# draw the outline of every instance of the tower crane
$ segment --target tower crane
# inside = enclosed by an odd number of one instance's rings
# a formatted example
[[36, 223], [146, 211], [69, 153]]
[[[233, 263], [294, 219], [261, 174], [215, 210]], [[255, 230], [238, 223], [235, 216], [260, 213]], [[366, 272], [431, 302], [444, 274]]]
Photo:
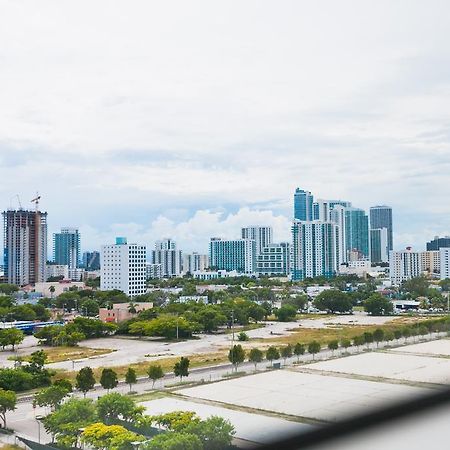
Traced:
[[30, 201], [33, 203], [35, 203], [35, 208], [37, 212], [39, 209], [39, 201], [41, 198], [41, 197], [37, 191], [35, 198]]

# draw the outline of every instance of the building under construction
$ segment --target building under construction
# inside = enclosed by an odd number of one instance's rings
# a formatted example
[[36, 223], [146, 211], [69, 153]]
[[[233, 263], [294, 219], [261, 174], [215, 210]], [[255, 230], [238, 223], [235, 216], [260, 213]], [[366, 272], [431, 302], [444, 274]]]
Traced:
[[9, 210], [2, 213], [4, 221], [4, 273], [8, 283], [23, 286], [45, 281], [46, 273], [47, 249], [47, 212], [40, 212], [36, 207], [36, 211], [29, 211], [21, 209], [17, 210]]

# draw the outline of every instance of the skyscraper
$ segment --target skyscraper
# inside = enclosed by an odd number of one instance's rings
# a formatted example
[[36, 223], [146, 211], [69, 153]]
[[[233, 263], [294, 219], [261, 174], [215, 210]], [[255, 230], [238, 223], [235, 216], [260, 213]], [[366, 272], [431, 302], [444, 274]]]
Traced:
[[436, 236], [433, 240], [427, 243], [426, 246], [427, 251], [437, 251], [441, 249], [439, 248], [450, 248], [450, 236], [440, 237]]
[[97, 251], [93, 251], [89, 252], [89, 251], [83, 253], [82, 262], [83, 268], [87, 271], [96, 271], [100, 270], [100, 253]]
[[314, 220], [318, 220], [326, 222], [326, 221], [330, 221], [331, 213], [336, 206], [348, 207], [352, 206], [351, 202], [347, 201], [339, 200], [327, 200], [319, 199], [313, 203]]
[[352, 207], [345, 209], [345, 231], [346, 249], [347, 253], [354, 250], [360, 252], [365, 259], [368, 259], [370, 255], [369, 238], [369, 220], [364, 210]]
[[252, 239], [247, 239], [225, 240], [218, 238], [211, 238], [210, 245], [210, 266], [217, 270], [237, 271], [238, 272], [248, 274], [252, 274], [256, 272], [256, 242]]
[[132, 244], [128, 244], [126, 238], [116, 238], [116, 244], [101, 246], [101, 290], [112, 290], [117, 289], [131, 297], [146, 294], [146, 247], [142, 245]]
[[54, 262], [59, 265], [67, 265], [69, 269], [74, 269], [80, 266], [81, 262], [80, 259], [80, 235], [78, 229], [74, 228], [62, 228], [60, 233], [54, 233], [53, 238], [53, 242]]
[[183, 274], [192, 274], [197, 271], [203, 271], [209, 267], [209, 255], [199, 254], [196, 252], [189, 254], [182, 254], [182, 270]]
[[398, 285], [406, 281], [419, 276], [422, 274], [421, 259], [421, 253], [413, 251], [411, 247], [407, 247], [405, 251], [391, 251], [390, 254], [389, 260], [390, 278], [393, 284]]
[[292, 280], [296, 281], [319, 276], [330, 278], [336, 275], [339, 261], [338, 227], [335, 223], [318, 221], [310, 222], [294, 221], [292, 227], [293, 246], [291, 272], [292, 272]]
[[268, 245], [272, 243], [273, 233], [272, 227], [268, 226], [249, 226], [241, 229], [241, 237], [244, 239], [251, 239], [255, 240], [256, 244], [256, 253], [257, 255], [261, 254]]
[[288, 276], [290, 273], [291, 245], [287, 242], [283, 242], [281, 243], [271, 244], [265, 247], [262, 253], [257, 256], [257, 265], [256, 270], [260, 275], [273, 276]]
[[389, 260], [388, 236], [388, 232], [387, 228], [383, 228], [379, 229], [370, 229], [370, 246], [371, 250], [370, 252], [371, 258], [371, 262], [375, 263], [388, 262]]
[[379, 206], [375, 206], [370, 208], [370, 229], [377, 229], [386, 228], [388, 235], [388, 245], [389, 251], [393, 250], [393, 225], [392, 208], [388, 206], [383, 205]]
[[28, 211], [20, 209], [18, 210], [10, 210], [3, 212], [4, 226], [4, 271], [9, 283], [21, 286], [46, 281], [47, 241], [47, 213], [38, 211]]
[[304, 221], [312, 221], [314, 217], [313, 204], [313, 196], [311, 192], [307, 191], [297, 188], [294, 194], [294, 219]]
[[177, 250], [175, 241], [171, 239], [164, 239], [155, 243], [155, 248], [152, 253], [152, 264], [161, 264], [162, 277], [167, 278], [180, 276], [182, 269], [182, 254], [180, 250]]

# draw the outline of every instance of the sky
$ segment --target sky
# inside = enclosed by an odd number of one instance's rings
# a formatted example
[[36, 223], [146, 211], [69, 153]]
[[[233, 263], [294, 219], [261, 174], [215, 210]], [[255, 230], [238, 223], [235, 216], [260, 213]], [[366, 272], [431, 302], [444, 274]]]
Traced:
[[312, 191], [316, 198], [345, 199], [362, 208], [384, 203], [393, 207], [395, 249], [410, 245], [421, 250], [434, 235], [450, 235], [450, 1], [378, 0], [314, 0], [179, 1], [51, 0], [0, 0], [0, 210], [18, 206], [17, 194], [25, 208], [38, 190], [42, 197], [41, 209], [48, 212], [49, 234], [67, 226], [80, 227], [83, 250], [98, 249], [118, 236], [152, 247], [156, 240], [171, 236], [184, 251], [206, 252], [210, 236], [239, 237], [241, 225], [273, 225], [275, 241], [289, 240], [294, 190], [297, 186]]

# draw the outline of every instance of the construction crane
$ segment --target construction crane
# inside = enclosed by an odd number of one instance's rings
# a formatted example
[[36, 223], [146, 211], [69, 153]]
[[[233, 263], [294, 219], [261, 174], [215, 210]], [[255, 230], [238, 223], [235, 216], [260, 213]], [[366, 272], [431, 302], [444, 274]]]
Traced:
[[16, 198], [19, 206], [19, 210], [21, 210], [23, 209], [22, 206], [20, 199], [19, 194], [17, 194], [12, 197], [11, 197], [10, 201], [10, 205], [9, 209], [13, 210], [14, 208], [13, 209], [12, 200]]
[[41, 197], [37, 191], [35, 198], [30, 201], [33, 203], [35, 203], [35, 208], [37, 212], [39, 209], [39, 201], [41, 198]]

